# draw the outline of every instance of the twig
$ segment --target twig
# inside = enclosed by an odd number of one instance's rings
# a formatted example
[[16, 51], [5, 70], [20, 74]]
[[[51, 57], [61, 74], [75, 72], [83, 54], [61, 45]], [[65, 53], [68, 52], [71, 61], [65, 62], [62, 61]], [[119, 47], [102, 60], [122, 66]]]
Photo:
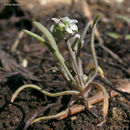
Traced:
[[41, 110], [35, 112], [35, 113], [26, 123], [23, 129], [23, 130], [27, 130], [30, 125], [33, 119], [34, 120], [39, 114], [43, 113], [48, 109], [56, 105], [56, 103], [52, 103], [54, 104], [49, 104], [45, 107], [39, 109]]
[[60, 104], [61, 102], [61, 96], [60, 96], [57, 101], [56, 103], [49, 104], [45, 107], [41, 108], [35, 112], [25, 124], [24, 129], [24, 130], [28, 130], [27, 129], [30, 125], [33, 120], [39, 115], [41, 114], [45, 114], [43, 113], [48, 110], [48, 109]]
[[14, 52], [18, 46], [20, 41], [23, 37], [24, 33], [25, 32], [21, 31], [20, 32], [18, 35], [18, 37], [15, 41], [11, 48], [11, 52]]
[[[121, 58], [116, 54], [108, 48], [105, 46], [104, 47], [103, 40], [101, 43], [99, 40], [99, 46], [106, 51], [115, 59], [120, 63], [124, 65], [125, 65], [125, 64]], [[98, 38], [97, 37], [97, 39], [98, 39]]]
[[77, 104], [71, 107], [70, 108], [67, 113], [66, 113], [57, 119], [60, 120], [64, 119], [71, 115], [73, 115], [80, 112], [85, 110], [86, 106], [82, 105], [79, 105]]
[[[80, 112], [85, 110], [87, 108], [83, 105], [75, 104], [77, 105], [75, 105], [71, 107], [70, 106], [69, 113], [67, 113], [62, 116], [57, 119], [60, 120], [61, 120], [71, 115], [73, 115]], [[90, 109], [92, 106], [92, 105], [97, 103], [103, 101], [104, 97], [103, 98], [103, 94], [104, 93], [100, 92], [99, 93], [92, 97], [88, 98], [88, 103], [90, 107], [91, 105]], [[130, 82], [126, 83], [128, 84], [124, 84], [118, 87], [117, 90], [124, 92], [130, 93]], [[120, 94], [112, 90], [110, 93], [110, 97], [112, 97], [120, 95]]]

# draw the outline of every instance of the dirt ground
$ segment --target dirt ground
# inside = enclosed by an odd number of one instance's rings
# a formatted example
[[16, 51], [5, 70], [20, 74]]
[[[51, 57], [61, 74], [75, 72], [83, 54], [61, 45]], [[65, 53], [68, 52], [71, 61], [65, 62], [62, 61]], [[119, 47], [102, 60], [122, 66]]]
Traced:
[[[0, 13], [0, 130], [22, 130], [24, 125], [36, 111], [45, 108], [49, 104], [54, 105], [46, 111], [45, 111], [44, 115], [49, 115], [54, 114], [66, 108], [67, 104], [72, 96], [65, 96], [58, 98], [54, 98], [46, 97], [38, 92], [30, 89], [23, 90], [18, 96], [15, 101], [14, 105], [9, 105], [11, 97], [17, 88], [24, 84], [30, 83], [38, 85], [44, 89], [51, 92], [57, 92], [70, 89], [67, 87], [67, 82], [63, 80], [62, 76], [51, 72], [48, 69], [55, 66], [57, 62], [56, 58], [52, 55], [46, 47], [42, 45], [35, 39], [25, 35], [20, 39], [17, 38], [21, 30], [26, 28], [35, 32], [39, 33], [32, 25], [32, 14], [23, 11], [20, 7], [16, 6], [17, 7], [8, 7]], [[95, 40], [95, 46], [99, 64], [102, 68], [108, 80], [112, 82], [113, 80], [120, 79], [130, 79], [130, 41], [123, 38], [126, 33], [130, 33], [130, 25], [129, 25], [123, 21], [116, 18], [116, 14], [121, 14], [125, 16], [130, 17], [129, 13], [126, 9], [129, 5], [129, 0], [120, 8], [115, 8], [102, 3], [89, 4], [91, 10], [94, 18], [98, 14], [104, 17], [98, 22], [98, 27], [100, 34], [104, 41], [104, 45], [115, 53], [123, 60], [123, 64], [120, 64], [117, 60], [113, 59], [111, 55], [99, 46], [97, 40]], [[88, 111], [84, 111], [59, 121], [57, 120], [42, 121], [34, 124], [29, 127], [28, 130], [92, 130], [128, 130], [130, 125], [130, 107], [127, 103], [122, 101], [123, 96], [118, 96], [113, 98], [109, 101], [110, 103], [108, 115], [106, 123], [101, 127], [96, 126], [101, 120], [100, 114], [98, 114], [99, 117], [97, 118]], [[49, 28], [52, 23], [51, 18], [54, 17], [58, 17], [68, 16], [71, 18], [77, 19], [80, 32], [82, 32], [83, 29], [88, 20], [82, 13], [74, 8], [69, 8], [63, 7], [57, 9], [53, 14], [49, 14], [38, 18], [33, 18], [41, 22], [41, 23]], [[85, 40], [85, 45], [82, 51], [83, 64], [84, 70], [86, 74], [88, 73], [87, 69], [90, 68], [88, 64], [92, 62], [92, 58], [89, 43], [89, 33]], [[59, 47], [67, 62], [69, 62], [69, 55], [64, 43], [58, 42]], [[114, 32], [118, 33], [122, 36], [117, 40], [111, 38], [106, 34], [109, 32]], [[101, 103], [95, 105], [95, 112], [101, 113]], [[15, 50], [11, 50], [14, 44], [16, 39], [19, 40], [19, 44]], [[101, 83], [105, 85], [106, 89], [110, 92], [111, 88], [105, 84]], [[23, 63], [27, 61], [27, 67], [23, 67]]]

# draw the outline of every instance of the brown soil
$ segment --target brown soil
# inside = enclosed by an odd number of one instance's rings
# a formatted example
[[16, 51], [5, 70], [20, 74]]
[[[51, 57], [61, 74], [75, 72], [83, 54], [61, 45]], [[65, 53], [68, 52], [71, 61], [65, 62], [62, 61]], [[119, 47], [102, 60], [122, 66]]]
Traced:
[[[45, 111], [44, 115], [49, 115], [54, 114], [66, 108], [67, 104], [71, 97], [72, 96], [62, 96], [60, 103], [58, 98], [54, 98], [46, 97], [38, 92], [30, 89], [23, 90], [16, 99], [14, 104], [10, 106], [10, 100], [12, 95], [18, 87], [24, 84], [30, 83], [35, 84], [40, 86], [44, 89], [51, 92], [57, 92], [69, 89], [67, 85], [66, 81], [63, 80], [61, 75], [55, 74], [48, 70], [50, 68], [56, 65], [57, 61], [54, 56], [50, 53], [46, 47], [42, 45], [36, 40], [26, 35], [21, 39], [19, 45], [15, 51], [11, 53], [11, 48], [14, 42], [17, 38], [20, 31], [24, 28], [31, 30], [36, 32], [37, 30], [32, 27], [31, 20], [31, 16], [27, 15], [18, 7], [11, 8], [7, 7], [4, 11], [0, 13], [0, 91], [0, 130], [18, 130], [22, 129], [26, 121], [37, 111], [44, 108], [49, 104], [53, 104], [54, 102], [54, 107]], [[96, 11], [106, 17], [107, 17], [110, 22], [107, 23], [100, 20], [98, 24], [98, 28], [101, 35], [104, 40], [104, 44], [114, 52], [124, 61], [124, 65], [120, 64], [114, 59], [106, 52], [98, 46], [97, 41], [95, 42], [97, 56], [99, 57], [98, 60], [100, 65], [103, 69], [106, 77], [111, 81], [118, 79], [122, 79], [129, 78], [130, 49], [129, 41], [125, 40], [123, 37], [117, 40], [114, 40], [106, 35], [111, 31], [117, 32], [123, 36], [128, 31], [127, 33], [130, 33], [129, 25], [118, 19], [113, 16], [117, 13], [121, 13], [128, 16], [125, 10], [127, 4], [123, 5], [122, 10], [114, 10], [112, 14], [112, 7], [105, 5], [101, 6], [97, 3], [94, 5], [90, 5], [92, 10], [98, 9]], [[60, 121], [56, 120], [43, 121], [35, 123], [28, 128], [28, 130], [84, 130], [90, 129], [95, 130], [101, 129], [114, 130], [125, 130], [129, 129], [130, 121], [130, 116], [129, 105], [123, 102], [122, 101], [123, 96], [119, 96], [114, 98], [110, 99], [110, 103], [107, 121], [102, 127], [98, 127], [97, 125], [101, 120], [100, 114], [98, 114], [99, 118], [94, 117], [89, 111], [85, 111], [77, 114], [73, 116]], [[51, 18], [54, 17], [59, 17], [68, 16], [76, 19], [79, 21], [78, 25], [81, 32], [88, 21], [86, 19], [81, 13], [75, 9], [67, 10], [65, 7], [57, 10], [52, 14], [45, 16], [41, 16], [38, 20], [49, 28], [52, 23]], [[89, 42], [89, 35], [87, 35], [86, 40], [86, 45], [82, 51], [83, 63], [85, 73], [87, 73], [88, 63], [91, 63], [92, 59], [90, 50], [88, 42]], [[62, 53], [67, 61], [69, 56], [64, 43], [59, 42], [58, 45]], [[96, 113], [101, 113], [101, 104], [97, 104], [95, 108]], [[21, 64], [24, 59], [28, 60], [28, 65], [25, 69]], [[109, 92], [111, 90], [106, 84], [105, 86]]]

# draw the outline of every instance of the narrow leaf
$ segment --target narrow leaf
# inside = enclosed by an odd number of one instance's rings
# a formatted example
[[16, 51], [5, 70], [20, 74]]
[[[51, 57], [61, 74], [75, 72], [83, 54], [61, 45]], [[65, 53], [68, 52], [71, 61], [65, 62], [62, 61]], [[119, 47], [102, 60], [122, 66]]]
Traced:
[[48, 47], [51, 52], [54, 53], [55, 51], [55, 49], [48, 44], [43, 38], [36, 34], [24, 29], [23, 32], [35, 38], [41, 42]]
[[126, 22], [129, 23], [130, 23], [130, 18], [127, 17], [119, 14], [117, 14], [117, 18], [121, 19]]
[[55, 50], [56, 51], [55, 54], [59, 61], [63, 63], [64, 62], [65, 62], [64, 58], [63, 57], [59, 51], [58, 46], [57, 48], [56, 42], [53, 36], [48, 30], [48, 29], [41, 24], [37, 22], [33, 22], [33, 23], [45, 36], [49, 42], [50, 44]]
[[17, 96], [23, 89], [27, 88], [31, 88], [36, 90], [47, 96], [51, 97], [55, 97], [60, 96], [67, 95], [71, 94], [69, 95], [78, 95], [79, 93], [79, 91], [73, 90], [64, 91], [55, 93], [51, 93], [44, 90], [38, 86], [33, 84], [26, 84], [24, 85], [23, 85], [16, 90], [11, 99], [11, 102], [15, 102], [14, 101]]
[[130, 34], [128, 34], [125, 36], [125, 40], [130, 40]]
[[80, 49], [81, 49], [83, 45], [82, 46], [82, 41], [83, 41], [87, 32], [90, 25], [90, 23], [88, 23], [85, 27], [82, 33], [78, 43], [78, 53], [77, 54], [79, 57], [80, 53]]
[[111, 32], [107, 34], [108, 36], [114, 39], [117, 39], [121, 36], [116, 33]]
[[59, 52], [59, 50], [57, 46], [54, 38], [51, 33], [50, 33], [46, 27], [41, 24], [37, 22], [33, 22], [33, 23], [45, 36], [51, 45], [52, 46], [56, 49], [55, 50]]

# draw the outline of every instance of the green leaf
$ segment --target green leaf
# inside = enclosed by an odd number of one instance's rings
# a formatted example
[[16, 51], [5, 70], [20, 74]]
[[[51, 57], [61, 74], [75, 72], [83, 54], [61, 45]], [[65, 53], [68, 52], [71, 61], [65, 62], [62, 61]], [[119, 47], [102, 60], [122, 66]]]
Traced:
[[48, 30], [48, 29], [41, 24], [37, 22], [33, 22], [33, 23], [45, 36], [49, 42], [51, 46], [55, 49], [55, 52], [54, 53], [60, 62], [64, 63], [65, 61], [63, 57], [59, 51], [58, 46], [57, 48], [56, 42], [53, 36]]
[[125, 40], [130, 40], [130, 34], [128, 34], [125, 36]]
[[48, 47], [51, 52], [54, 53], [55, 51], [55, 49], [46, 42], [43, 38], [36, 34], [24, 29], [23, 32], [35, 38], [41, 42]]
[[127, 17], [119, 14], [117, 14], [117, 18], [118, 18], [128, 23], [130, 23], [130, 18]]
[[78, 43], [78, 53], [77, 54], [79, 57], [80, 53], [80, 49], [81, 49], [83, 45], [82, 46], [82, 41], [83, 41], [88, 30], [90, 25], [90, 23], [88, 23], [85, 27], [82, 33]]
[[44, 90], [40, 87], [36, 85], [32, 84], [27, 84], [23, 85], [16, 90], [11, 99], [12, 104], [13, 103], [18, 94], [24, 89], [27, 88], [31, 88], [36, 90], [47, 96], [54, 97], [65, 95], [70, 95], [68, 94], [74, 95], [78, 95], [79, 93], [79, 91], [73, 90], [59, 92], [55, 93], [51, 93]]
[[111, 32], [107, 34], [108, 36], [114, 39], [118, 39], [120, 36], [120, 35], [116, 33]]
[[47, 28], [38, 22], [35, 21], [35, 22], [32, 23], [45, 35], [45, 36], [51, 45], [53, 47], [54, 47], [55, 50], [59, 52], [59, 50], [56, 44], [56, 42], [54, 38], [50, 32], [49, 32]]

